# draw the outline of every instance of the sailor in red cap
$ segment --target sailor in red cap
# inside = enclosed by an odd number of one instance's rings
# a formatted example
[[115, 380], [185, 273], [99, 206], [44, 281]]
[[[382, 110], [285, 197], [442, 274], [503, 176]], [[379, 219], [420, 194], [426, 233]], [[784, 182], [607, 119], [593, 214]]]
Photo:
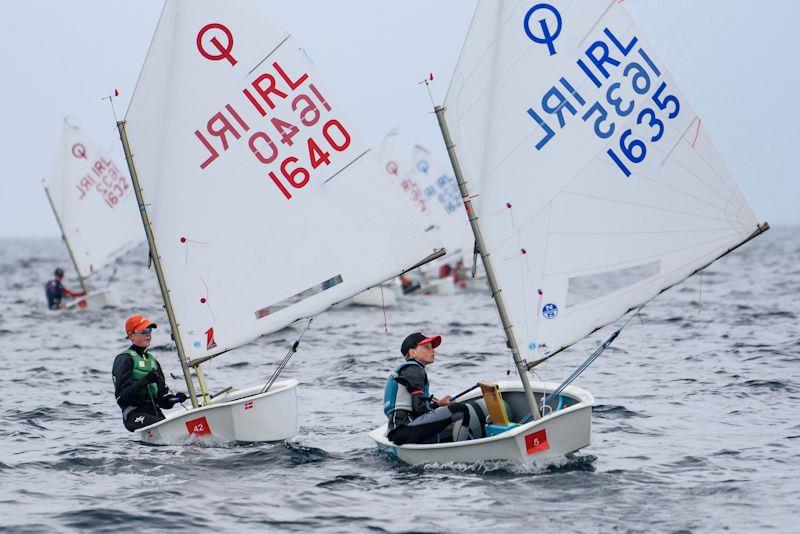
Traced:
[[132, 343], [130, 347], [115, 358], [112, 374], [115, 387], [115, 395], [122, 412], [124, 426], [130, 431], [150, 425], [166, 418], [160, 409], [170, 409], [177, 403], [184, 402], [188, 397], [182, 392], [174, 393], [167, 387], [162, 369], [154, 356], [147, 351], [151, 343], [152, 330], [158, 326], [142, 315], [133, 315], [128, 318], [125, 324], [126, 335]]
[[426, 336], [418, 332], [408, 336], [401, 345], [401, 351], [406, 361], [396, 367], [393, 373], [389, 376], [384, 392], [384, 411], [389, 420], [389, 439], [399, 445], [407, 443], [434, 443], [469, 439], [469, 412], [466, 406], [450, 400], [449, 394], [437, 400], [429, 393], [429, 384], [425, 367], [435, 361], [435, 348], [441, 344], [441, 336]]

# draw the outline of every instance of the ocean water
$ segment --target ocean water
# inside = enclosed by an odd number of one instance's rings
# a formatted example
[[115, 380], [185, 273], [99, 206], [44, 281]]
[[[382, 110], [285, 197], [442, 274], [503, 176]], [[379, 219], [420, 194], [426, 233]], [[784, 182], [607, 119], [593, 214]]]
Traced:
[[[42, 284], [57, 265], [68, 270], [66, 283], [76, 285], [63, 245], [57, 240], [0, 240], [0, 528], [7, 532], [211, 529], [222, 531], [463, 532], [492, 530], [580, 532], [694, 532], [800, 532], [800, 229], [781, 228], [772, 230], [652, 302], [576, 383], [596, 396], [591, 445], [560, 464], [531, 469], [499, 464], [410, 467], [378, 454], [366, 433], [382, 422], [381, 399], [385, 377], [400, 359], [399, 342], [416, 329], [444, 336], [435, 364], [428, 369], [434, 394], [455, 393], [480, 379], [503, 380], [511, 368], [491, 299], [479, 288], [444, 297], [410, 296], [391, 309], [348, 307], [318, 317], [283, 375], [299, 379], [300, 433], [288, 442], [226, 446], [151, 446], [135, 441], [122, 425], [109, 374], [114, 356], [127, 346], [122, 326], [129, 313], [144, 313], [163, 326], [154, 335], [153, 348], [166, 372], [180, 376], [153, 270], [147, 271], [144, 247], [121, 260], [113, 283], [124, 299], [120, 309], [58, 313], [45, 310]], [[219, 358], [204, 368], [212, 390], [266, 380], [299, 333], [289, 328]], [[537, 370], [547, 381], [563, 379], [609, 334], [602, 330]], [[97, 284], [103, 285], [112, 273], [101, 273]], [[181, 378], [174, 378], [173, 389], [184, 389]]]

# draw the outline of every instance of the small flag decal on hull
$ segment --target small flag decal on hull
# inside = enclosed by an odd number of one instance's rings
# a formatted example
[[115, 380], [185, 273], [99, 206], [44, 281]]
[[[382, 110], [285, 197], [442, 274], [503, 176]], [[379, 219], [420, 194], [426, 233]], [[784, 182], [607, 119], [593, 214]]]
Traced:
[[253, 401], [249, 401], [244, 404], [244, 408], [245, 410], [249, 410], [253, 408]]
[[550, 449], [545, 428], [529, 435], [525, 436], [525, 441], [527, 454], [532, 454]]
[[204, 435], [212, 433], [210, 428], [205, 417], [201, 417], [186, 422], [185, 424], [190, 435]]

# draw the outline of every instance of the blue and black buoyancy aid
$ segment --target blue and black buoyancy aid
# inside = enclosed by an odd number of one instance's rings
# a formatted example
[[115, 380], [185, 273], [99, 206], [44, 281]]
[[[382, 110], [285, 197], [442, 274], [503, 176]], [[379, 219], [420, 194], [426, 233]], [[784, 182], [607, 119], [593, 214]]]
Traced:
[[[404, 385], [399, 383], [397, 379], [401, 370], [410, 365], [416, 365], [420, 367], [424, 370], [424, 366], [413, 360], [399, 364], [389, 376], [385, 387], [383, 409], [387, 417], [391, 417], [392, 412], [399, 410], [413, 411], [411, 394]], [[429, 385], [426, 379], [423, 390], [423, 395], [429, 398]]]

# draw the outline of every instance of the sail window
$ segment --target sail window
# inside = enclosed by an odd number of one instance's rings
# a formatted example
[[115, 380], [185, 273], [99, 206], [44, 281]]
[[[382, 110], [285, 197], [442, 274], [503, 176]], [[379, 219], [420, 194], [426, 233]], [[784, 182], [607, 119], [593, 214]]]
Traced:
[[578, 306], [587, 302], [600, 298], [641, 282], [658, 274], [660, 270], [660, 261], [614, 270], [573, 277], [569, 278], [567, 293], [567, 306]]
[[256, 318], [259, 319], [266, 317], [292, 305], [311, 297], [342, 283], [343, 279], [341, 274], [333, 277], [311, 287], [292, 296], [282, 300], [274, 304], [258, 310], [255, 313]]

